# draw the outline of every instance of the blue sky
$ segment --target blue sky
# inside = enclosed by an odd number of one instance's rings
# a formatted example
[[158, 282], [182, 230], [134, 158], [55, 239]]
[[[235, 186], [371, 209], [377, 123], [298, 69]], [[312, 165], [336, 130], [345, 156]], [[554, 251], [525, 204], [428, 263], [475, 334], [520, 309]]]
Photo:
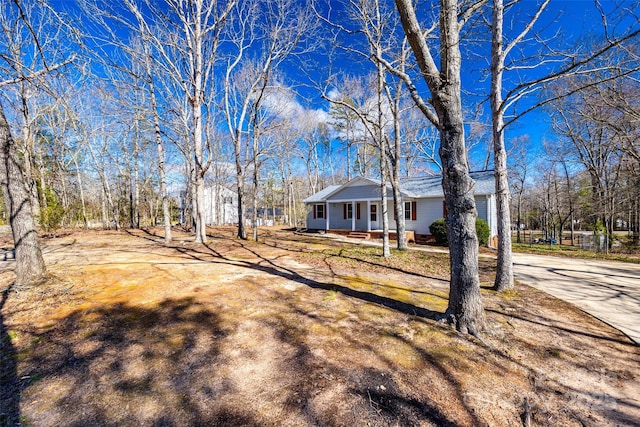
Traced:
[[[592, 38], [602, 38], [604, 26], [600, 11], [593, 0], [552, 0], [530, 34], [537, 34], [552, 46], [573, 53], [589, 54], [581, 45], [580, 41]], [[511, 139], [527, 134], [530, 141], [530, 155], [533, 160], [540, 155], [543, 141], [553, 141], [556, 137], [551, 129], [548, 109], [538, 109], [524, 116], [507, 128], [506, 135], [507, 145]], [[616, 8], [615, 1], [603, 0], [600, 6], [608, 16], [608, 35], [619, 35], [639, 26], [637, 21], [628, 11], [635, 11], [636, 15], [640, 12], [637, 1], [622, 2], [627, 10]], [[536, 11], [538, 1], [524, 0], [505, 13], [505, 31], [508, 40], [511, 31], [515, 35]], [[535, 79], [552, 71], [557, 65], [546, 67], [539, 67], [523, 73], [524, 79]], [[518, 102], [518, 112], [529, 106], [539, 101], [540, 91]], [[505, 72], [505, 93], [520, 77], [514, 72]], [[529, 43], [525, 51], [526, 55], [537, 55], [541, 45], [537, 43]], [[474, 81], [475, 75], [466, 75], [470, 81]], [[489, 106], [485, 102], [484, 111], [488, 112]], [[535, 56], [529, 63], [533, 63], [538, 60]], [[582, 52], [576, 51], [576, 43]], [[518, 52], [510, 57], [518, 56]]]
[[[603, 23], [600, 11], [593, 0], [552, 0], [543, 14], [529, 34], [529, 42], [523, 43], [523, 54], [531, 56], [525, 64], [530, 65], [540, 60], [541, 44], [530, 39], [537, 36], [554, 48], [584, 55], [590, 53], [579, 46], [579, 41], [591, 37], [601, 38], [603, 34]], [[483, 114], [483, 121], [489, 126], [490, 115], [488, 101], [488, 89], [490, 78], [482, 70], [488, 69], [489, 55], [490, 28], [485, 25], [474, 31], [466, 41], [467, 45], [466, 57], [463, 65], [464, 103], [470, 114], [480, 109]], [[543, 141], [555, 140], [555, 136], [550, 126], [549, 112], [545, 109], [539, 109], [526, 115], [507, 128], [507, 144], [513, 139], [525, 135], [529, 137], [531, 158], [539, 157]], [[616, 12], [616, 2], [606, 0], [601, 2], [600, 8], [608, 15], [609, 35], [618, 35], [640, 25], [628, 11], [638, 11], [637, 1], [626, 1], [621, 3], [627, 10], [620, 9]], [[505, 13], [505, 31], [507, 41], [521, 30], [535, 12], [539, 2], [535, 0], [523, 0]], [[546, 67], [539, 67], [518, 73], [511, 71], [505, 73], [505, 92], [521, 79], [527, 80], [536, 79], [558, 68], [558, 62]], [[371, 71], [371, 65], [366, 61], [359, 63], [352, 61], [344, 53], [340, 63], [334, 64], [352, 74], [365, 74]], [[517, 110], [521, 111], [538, 102], [540, 91], [519, 101]], [[474, 167], [478, 167], [487, 152], [477, 147], [474, 152]], [[353, 36], [345, 36], [341, 42], [348, 45]], [[516, 58], [520, 53], [516, 48], [510, 58]], [[328, 107], [313, 97], [323, 109]], [[486, 137], [486, 145], [490, 144], [490, 132]], [[422, 93], [428, 96], [421, 81]], [[582, 52], [574, 50], [577, 43]], [[420, 2], [424, 6], [430, 2]], [[618, 18], [623, 11], [623, 19]]]

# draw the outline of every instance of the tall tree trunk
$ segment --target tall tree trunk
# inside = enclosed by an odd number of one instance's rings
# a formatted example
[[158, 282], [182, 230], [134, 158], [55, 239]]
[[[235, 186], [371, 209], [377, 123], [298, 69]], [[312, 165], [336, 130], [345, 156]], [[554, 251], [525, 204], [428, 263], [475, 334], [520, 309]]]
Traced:
[[[400, 129], [399, 117], [394, 117], [394, 151], [391, 157], [390, 179], [392, 187], [395, 213], [395, 217], [397, 236], [397, 246], [398, 250], [406, 250], [408, 247], [406, 237], [406, 224], [403, 212], [402, 201], [402, 197], [400, 189], [400, 164], [401, 152]], [[399, 114], [399, 105], [396, 104], [396, 115]]]
[[[378, 62], [377, 67], [377, 113], [376, 136], [380, 153], [381, 194], [383, 231], [383, 257], [390, 257], [389, 231], [387, 189], [387, 150], [386, 137], [384, 133], [383, 101], [383, 97], [385, 73], [384, 66]], [[376, 54], [380, 57], [382, 52], [378, 42]]]
[[297, 209], [296, 202], [297, 199], [295, 193], [295, 188], [293, 184], [293, 182], [291, 182], [291, 201], [293, 209], [293, 224], [296, 228], [298, 225]]
[[[148, 73], [150, 77], [149, 90], [151, 98], [151, 105], [153, 114], [154, 132], [157, 150], [158, 166], [160, 178], [160, 190], [162, 201], [163, 220], [164, 230], [164, 239], [165, 243], [170, 243], [172, 239], [171, 226], [171, 220], [168, 194], [166, 181], [165, 162], [164, 149], [162, 141], [160, 125], [160, 120], [157, 108], [157, 103], [155, 91], [155, 85], [148, 69]], [[147, 63], [149, 60], [147, 57]]]
[[[443, 184], [447, 214], [447, 224], [450, 255], [450, 289], [449, 302], [446, 314], [459, 331], [476, 335], [483, 329], [484, 323], [483, 307], [480, 292], [480, 285], [478, 273], [478, 243], [475, 227], [476, 212], [474, 194], [475, 184], [469, 174], [464, 141], [464, 131], [460, 104], [459, 114], [439, 114], [442, 126], [440, 154], [443, 166]], [[446, 103], [453, 102], [451, 94], [446, 94], [440, 102]]]
[[502, 47], [503, 29], [503, 0], [494, 0], [492, 34], [491, 94], [492, 126], [494, 157], [498, 233], [497, 266], [494, 288], [500, 292], [514, 287], [513, 272], [510, 205], [510, 196], [507, 169], [507, 157], [504, 139], [504, 114], [502, 94], [502, 86], [504, 55]]
[[[634, 207], [633, 208], [633, 218], [634, 216], [633, 225], [633, 235], [632, 239], [635, 247], [640, 246], [640, 197], [636, 191], [635, 195], [635, 199], [633, 202]], [[640, 183], [640, 179], [637, 180], [639, 185], [635, 188], [640, 188]]]
[[[348, 183], [351, 179], [351, 142], [347, 140], [347, 181]], [[347, 139], [348, 137], [348, 132], [347, 134]]]
[[517, 243], [522, 243], [521, 236], [521, 213], [522, 197], [522, 193], [521, 190], [518, 194], [517, 203]]
[[193, 43], [193, 51], [190, 53], [194, 56], [193, 79], [194, 86], [191, 100], [194, 128], [193, 134], [194, 142], [194, 155], [195, 175], [194, 180], [195, 190], [194, 195], [196, 235], [194, 241], [203, 243], [207, 241], [206, 230], [206, 221], [204, 197], [204, 178], [203, 127], [202, 107], [204, 102], [203, 79], [204, 62], [203, 53], [203, 40], [204, 34], [201, 21], [202, 13], [202, 1], [193, 2], [196, 9], [194, 14]]
[[[402, 196], [399, 187], [395, 186], [393, 188], [394, 212], [396, 224], [396, 230], [398, 234], [398, 250], [407, 250], [406, 235], [406, 222], [404, 216], [404, 209]], [[400, 237], [401, 235], [406, 236], [402, 239], [404, 243], [404, 248], [401, 244]]]
[[131, 222], [134, 229], [140, 229], [140, 202], [139, 179], [139, 124], [137, 119], [136, 121], [136, 130], [133, 143], [134, 143], [133, 162], [133, 176], [131, 182], [131, 188], [133, 205]]
[[[192, 222], [191, 226], [197, 229], [197, 226], [199, 214], [199, 210], [201, 206], [196, 203], [197, 193], [197, 187], [195, 177], [192, 177], [190, 184], [191, 200], [191, 205], [192, 209], [191, 210]], [[197, 230], [196, 235], [197, 237]]]
[[116, 231], [120, 231], [119, 215], [117, 206], [115, 205], [113, 201], [109, 182], [107, 178], [105, 173], [103, 171], [102, 175], [102, 179], [107, 202], [112, 215], [112, 219], [113, 219]]
[[15, 285], [20, 286], [27, 286], [40, 283], [45, 279], [46, 269], [39, 242], [31, 208], [31, 203], [19, 157], [1, 103], [0, 105], [0, 184], [2, 188], [6, 209], [9, 216], [15, 248], [16, 269], [15, 267], [16, 278]]
[[[386, 179], [385, 174], [383, 168], [383, 172], [381, 176], [381, 200], [382, 212], [383, 234], [383, 257], [390, 257], [389, 231], [388, 210], [387, 190], [386, 185]], [[384, 155], [380, 156], [384, 158]]]
[[254, 241], [258, 241], [258, 192], [259, 188], [258, 173], [258, 167], [256, 163], [257, 159], [254, 159], [254, 165], [252, 177], [253, 189], [252, 203], [253, 207], [252, 218], [252, 235]]
[[236, 176], [237, 184], [238, 204], [237, 208], [238, 216], [238, 222], [237, 237], [246, 241], [247, 237], [246, 229], [244, 221], [245, 197], [245, 177], [244, 168], [241, 166], [239, 156], [236, 156]]
[[33, 168], [33, 158], [35, 147], [31, 124], [31, 114], [28, 102], [32, 95], [29, 89], [29, 82], [23, 81], [20, 85], [20, 97], [22, 105], [21, 110], [23, 123], [22, 128], [22, 138], [24, 162], [23, 172], [25, 176], [25, 183], [30, 199], [34, 220], [39, 222], [41, 208], [38, 193], [35, 174]]
[[[107, 209], [111, 212], [112, 217], [116, 230], [119, 231], [120, 229], [119, 216], [117, 206], [113, 202], [110, 186], [105, 170], [104, 159], [104, 152], [102, 155], [102, 164], [99, 164], [97, 157], [94, 152], [93, 148], [89, 145], [89, 150], [100, 177], [102, 185], [104, 197], [107, 203], [107, 207], [103, 212], [103, 223], [108, 229], [112, 228], [108, 224], [108, 218]], [[104, 221], [106, 217], [107, 221]]]
[[[60, 180], [61, 189], [62, 196], [61, 194], [63, 211], [64, 212], [61, 223], [61, 226], [64, 227], [68, 226], [72, 221], [68, 220], [68, 215], [64, 215], [70, 211], [69, 206], [69, 198], [68, 194], [66, 174], [61, 172]], [[61, 168], [61, 171], [65, 170]]]
[[436, 66], [425, 40], [411, 0], [395, 0], [402, 22], [403, 28], [424, 78], [432, 95], [432, 103], [436, 111], [438, 127], [440, 132], [440, 154], [443, 170], [443, 187], [447, 212], [447, 224], [450, 255], [450, 290], [448, 307], [445, 314], [449, 321], [461, 332], [477, 335], [484, 327], [483, 306], [480, 293], [480, 284], [478, 272], [478, 242], [475, 230], [475, 220], [477, 215], [474, 196], [474, 183], [470, 176], [465, 143], [463, 117], [461, 103], [461, 85], [460, 78], [461, 58], [459, 44], [458, 2], [454, 0], [440, 0], [440, 69]]
[[101, 186], [101, 210], [102, 228], [106, 230], [106, 229], [110, 229], [109, 228], [108, 209], [107, 208], [106, 196], [104, 188], [104, 186]]

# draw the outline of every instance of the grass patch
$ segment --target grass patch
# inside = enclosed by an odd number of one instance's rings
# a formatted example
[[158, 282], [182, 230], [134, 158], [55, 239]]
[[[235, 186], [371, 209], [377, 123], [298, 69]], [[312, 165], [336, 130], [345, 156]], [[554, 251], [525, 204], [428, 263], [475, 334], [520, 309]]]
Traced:
[[498, 292], [497, 293], [505, 302], [509, 302], [513, 300], [515, 298], [520, 296], [519, 292], [515, 289], [509, 289], [504, 291]]
[[14, 342], [16, 341], [18, 336], [17, 332], [13, 331], [9, 331], [3, 339], [5, 341], [9, 341]]
[[558, 358], [562, 356], [563, 352], [561, 349], [557, 348], [548, 348], [546, 351], [546, 353], [554, 357], [558, 357]]

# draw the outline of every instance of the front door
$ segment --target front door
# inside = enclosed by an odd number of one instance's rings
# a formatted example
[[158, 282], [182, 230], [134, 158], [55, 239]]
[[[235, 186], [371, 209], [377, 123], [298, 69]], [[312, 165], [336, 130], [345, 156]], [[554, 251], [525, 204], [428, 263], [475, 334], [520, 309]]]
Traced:
[[370, 218], [370, 226], [371, 230], [376, 230], [380, 228], [379, 225], [379, 216], [380, 212], [379, 205], [378, 203], [371, 203], [370, 206], [370, 210], [369, 214]]

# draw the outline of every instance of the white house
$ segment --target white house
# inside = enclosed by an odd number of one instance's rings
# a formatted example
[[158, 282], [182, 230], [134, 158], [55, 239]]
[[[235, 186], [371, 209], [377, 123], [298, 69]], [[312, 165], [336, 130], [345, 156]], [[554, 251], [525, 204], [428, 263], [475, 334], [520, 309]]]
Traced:
[[[342, 185], [330, 186], [303, 200], [307, 207], [306, 229], [333, 231], [351, 231], [374, 232], [382, 229], [380, 180], [358, 177]], [[406, 230], [414, 233], [416, 238], [430, 235], [429, 227], [433, 221], [446, 215], [441, 176], [429, 176], [401, 180], [401, 190]], [[497, 224], [494, 171], [483, 171], [470, 173], [475, 182], [474, 192], [478, 217], [486, 220], [490, 228], [490, 242], [494, 242], [497, 235]], [[393, 194], [389, 185], [387, 192], [390, 230], [395, 230], [393, 203]]]
[[238, 197], [237, 193], [219, 184], [213, 184], [205, 187], [205, 223], [208, 225], [225, 225], [236, 224], [238, 221]]

